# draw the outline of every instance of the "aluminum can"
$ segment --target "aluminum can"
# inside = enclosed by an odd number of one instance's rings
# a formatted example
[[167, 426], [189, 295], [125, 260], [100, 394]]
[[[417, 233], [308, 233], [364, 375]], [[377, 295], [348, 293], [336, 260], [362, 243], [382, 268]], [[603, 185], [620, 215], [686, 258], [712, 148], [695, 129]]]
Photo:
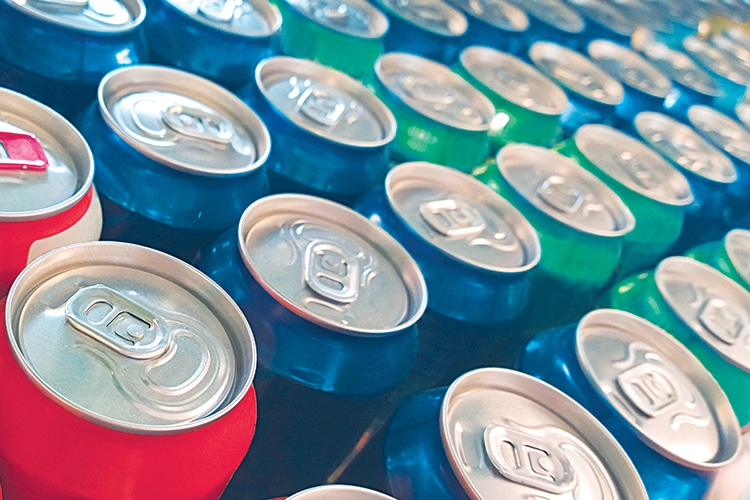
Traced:
[[[618, 11], [625, 17], [637, 25], [661, 34], [669, 36], [674, 33], [673, 21], [669, 17], [669, 13], [659, 7], [658, 3], [651, 0], [610, 0], [609, 4]], [[628, 41], [625, 45], [629, 45]]]
[[96, 97], [97, 84], [110, 71], [123, 66], [147, 62], [148, 55], [142, 29], [146, 8], [141, 0], [105, 0], [101, 1], [75, 0], [57, 0], [34, 2], [19, 0], [3, 0], [0, 4], [0, 86], [20, 92], [51, 107], [72, 120], [80, 110]]
[[447, 64], [454, 61], [461, 45], [461, 37], [467, 33], [468, 21], [465, 15], [450, 4], [442, 0], [377, 0], [377, 5], [387, 15], [389, 22], [389, 29], [384, 38], [385, 52], [407, 52]]
[[316, 486], [296, 493], [286, 498], [286, 500], [396, 500], [392, 497], [371, 489], [355, 486], [336, 484], [334, 485]]
[[739, 452], [741, 441], [740, 426], [724, 393], [716, 381], [695, 356], [666, 332], [649, 322], [623, 311], [600, 309], [587, 314], [579, 323], [543, 332], [532, 339], [525, 349], [520, 365], [522, 371], [553, 385], [574, 399], [599, 420], [622, 446], [643, 480], [649, 498], [653, 500], [670, 499], [701, 500], [708, 488], [712, 475], [733, 460]]
[[533, 64], [544, 74], [560, 85], [566, 92], [569, 104], [561, 116], [564, 137], [569, 137], [581, 126], [588, 123], [598, 123], [614, 125], [616, 120], [615, 109], [624, 99], [624, 89], [620, 83], [589, 59], [575, 51], [556, 44], [545, 42], [535, 42], [529, 50], [529, 56]]
[[584, 18], [577, 12], [561, 0], [510, 0], [525, 12], [530, 21], [529, 34], [529, 45], [539, 41], [546, 41], [556, 43], [576, 50], [582, 47], [583, 43], [582, 35], [586, 26]]
[[105, 222], [102, 237], [150, 246], [190, 261], [219, 232], [236, 224], [247, 205], [268, 192], [268, 181], [264, 164], [269, 154], [270, 142], [268, 131], [254, 112], [228, 91], [205, 79], [179, 70], [159, 66], [139, 65], [110, 72], [102, 81], [97, 102], [91, 104], [78, 120], [78, 126], [91, 146], [96, 163], [95, 184], [103, 198]]
[[731, 463], [717, 472], [705, 497], [704, 500], [745, 500], [750, 497], [750, 478], [746, 473], [750, 468], [750, 428], [744, 432], [743, 439], [742, 448], [737, 458]]
[[490, 144], [488, 133], [495, 111], [491, 101], [478, 90], [446, 66], [411, 54], [393, 52], [385, 54], [375, 64], [375, 74], [368, 83], [368, 87], [379, 97], [394, 114], [397, 124], [396, 138], [393, 143], [391, 154], [393, 161], [424, 161], [451, 167], [467, 172], [483, 162], [489, 154]]
[[134, 498], [217, 499], [250, 445], [255, 426], [256, 404], [252, 384], [256, 358], [252, 332], [237, 306], [222, 289], [192, 267], [168, 255], [139, 246], [113, 242], [95, 242], [67, 246], [44, 255], [29, 266], [16, 281], [3, 306], [0, 373], [5, 381], [0, 393], [15, 404], [1, 408], [0, 475], [7, 498]]
[[240, 94], [257, 112], [268, 127], [274, 145], [267, 163], [272, 192], [299, 192], [321, 196], [349, 204], [361, 195], [382, 182], [387, 172], [391, 144], [396, 135], [396, 120], [388, 108], [359, 82], [341, 72], [312, 61], [280, 56], [264, 60], [257, 67], [254, 87], [244, 89]]
[[685, 255], [698, 261], [711, 266], [750, 291], [750, 231], [742, 229], [733, 229], [722, 238], [718, 240], [700, 244], [688, 250]]
[[635, 218], [635, 228], [625, 235], [622, 253], [617, 271], [617, 275], [627, 275], [633, 272], [653, 267], [667, 252], [679, 237], [683, 227], [685, 209], [695, 200], [690, 184], [683, 174], [644, 143], [609, 126], [589, 124], [582, 127], [569, 139], [555, 149], [569, 157], [603, 181], [624, 202]]
[[509, 143], [526, 143], [534, 145], [549, 147], [556, 143], [561, 134], [561, 116], [568, 103], [565, 93], [558, 85], [531, 66], [511, 55], [487, 47], [473, 46], [463, 50], [453, 70], [481, 91], [493, 103], [496, 113], [490, 124], [489, 133], [493, 148], [497, 149]]
[[530, 20], [523, 11], [507, 0], [447, 0], [455, 7], [465, 13], [468, 21], [468, 30], [462, 38], [462, 48], [473, 45], [482, 45], [492, 47], [513, 54], [519, 54], [527, 49]]
[[745, 348], [750, 317], [750, 294], [738, 284], [711, 267], [686, 257], [669, 257], [661, 262], [654, 271], [630, 277], [616, 284], [603, 302], [609, 307], [628, 311], [646, 319], [659, 326], [675, 337], [696, 356], [719, 383], [727, 396], [741, 425], [746, 426], [750, 421], [750, 359]]
[[272, 55], [278, 42], [282, 19], [279, 10], [267, 0], [249, 0], [245, 1], [225, 0], [199, 2], [188, 0], [149, 0], [144, 32], [149, 46], [152, 62], [176, 67], [212, 80], [228, 88], [236, 90], [253, 81], [255, 68], [260, 61]]
[[586, 19], [586, 28], [582, 36], [586, 42], [602, 38], [624, 45], [629, 45], [631, 37], [638, 27], [635, 21], [625, 16], [613, 3], [597, 0], [567, 0], [567, 3], [581, 14]]
[[615, 108], [619, 128], [625, 129], [629, 127], [633, 118], [637, 113], [645, 111], [659, 111], [663, 109], [664, 101], [673, 87], [671, 80], [650, 63], [631, 49], [607, 40], [595, 40], [588, 45], [587, 50], [588, 56], [602, 69], [622, 83], [624, 91], [624, 98]]
[[539, 328], [570, 321], [587, 308], [600, 291], [608, 285], [620, 261], [625, 235], [633, 230], [635, 223], [633, 215], [617, 195], [600, 180], [567, 157], [544, 148], [525, 145], [508, 145], [496, 155], [496, 163], [489, 163], [474, 172], [477, 177], [518, 209], [537, 231], [542, 249], [541, 261], [532, 272], [529, 304], [523, 317], [528, 327], [534, 326]]
[[93, 184], [94, 166], [92, 155], [88, 145], [78, 131], [60, 115], [38, 102], [10, 90], [0, 89], [0, 242], [0, 298], [6, 296], [14, 280], [28, 263], [50, 250], [69, 244], [99, 239], [102, 226], [101, 206]]
[[282, 15], [281, 50], [283, 54], [297, 58], [310, 59], [339, 70], [357, 79], [361, 79], [372, 72], [374, 63], [384, 52], [384, 37], [389, 28], [388, 18], [379, 10], [365, 0], [278, 0], [276, 3]]
[[392, 494], [401, 500], [462, 500], [499, 497], [516, 498], [542, 498], [557, 497], [646, 499], [646, 491], [632, 464], [619, 445], [597, 420], [570, 398], [547, 384], [517, 371], [495, 368], [484, 368], [461, 375], [450, 386], [417, 394], [404, 402], [392, 419], [386, 436], [385, 449], [386, 462]]

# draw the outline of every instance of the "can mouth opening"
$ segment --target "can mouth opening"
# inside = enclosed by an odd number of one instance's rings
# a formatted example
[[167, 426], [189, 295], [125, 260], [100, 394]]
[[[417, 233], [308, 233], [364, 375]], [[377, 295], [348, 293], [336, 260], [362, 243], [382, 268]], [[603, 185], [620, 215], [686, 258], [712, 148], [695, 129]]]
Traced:
[[[54, 0], [50, 3], [50, 12], [48, 12], [36, 8], [32, 8], [34, 1], [14, 0], [4, 0], [5, 3], [26, 14], [39, 20], [73, 32], [80, 33], [103, 38], [109, 36], [133, 32], [140, 28], [144, 21], [146, 16], [146, 7], [143, 0], [115, 0], [120, 4], [124, 6], [128, 11], [132, 18], [129, 22], [124, 25], [118, 26], [113, 26], [106, 23], [101, 23], [94, 29], [88, 29], [71, 25], [69, 22], [65, 22], [61, 16], [49, 13], [54, 12], [56, 4], [65, 6], [65, 2], [58, 2]], [[40, 0], [41, 5], [45, 5], [45, 0]]]
[[[608, 71], [628, 85], [659, 99], [666, 98], [672, 88], [671, 80], [664, 75], [661, 71], [636, 53], [629, 49], [608, 40], [600, 39], [589, 43], [587, 50], [590, 57], [605, 70], [612, 65], [617, 72]], [[631, 76], [627, 73], [627, 69], [635, 69], [635, 74]], [[624, 63], [628, 65], [623, 68]]]

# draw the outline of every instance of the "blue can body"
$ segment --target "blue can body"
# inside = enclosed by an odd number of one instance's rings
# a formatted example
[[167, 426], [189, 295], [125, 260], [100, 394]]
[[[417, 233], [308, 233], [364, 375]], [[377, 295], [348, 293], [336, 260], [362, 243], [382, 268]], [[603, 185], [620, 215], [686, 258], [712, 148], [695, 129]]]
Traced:
[[389, 28], [383, 40], [386, 52], [406, 52], [441, 62], [445, 64], [450, 64], [455, 61], [463, 43], [461, 36], [445, 36], [428, 30], [411, 23], [384, 9], [389, 21]]
[[650, 94], [634, 87], [626, 82], [621, 81], [624, 89], [624, 97], [622, 102], [615, 107], [615, 113], [618, 122], [619, 128], [627, 130], [631, 127], [631, 122], [638, 113], [645, 111], [660, 111], [663, 109], [665, 98]]
[[690, 107], [694, 105], [704, 105], [711, 106], [717, 95], [703, 93], [678, 81], [673, 80], [673, 88], [665, 99], [663, 107], [666, 113], [674, 118], [683, 122], [687, 122], [687, 112]]
[[[560, 26], [554, 24], [534, 15], [534, 13], [526, 10], [530, 22], [529, 33], [529, 45], [539, 41], [549, 41], [569, 48], [575, 50], [581, 50], [585, 45], [585, 40], [582, 36], [587, 22], [581, 17], [581, 30], [576, 32], [569, 31]], [[523, 52], [517, 55], [528, 61], [527, 53]], [[523, 4], [519, 1], [519, 6], [523, 9]]]
[[[482, 1], [474, 3], [469, 0], [449, 0], [453, 5], [463, 10], [468, 20], [468, 29], [466, 33], [461, 39], [461, 49], [475, 45], [488, 46], [515, 55], [520, 55], [525, 52], [529, 44], [530, 24], [528, 17], [522, 10], [506, 1], [497, 2], [496, 6], [492, 10], [483, 5]], [[505, 26], [501, 26], [484, 17], [484, 8], [488, 12], [500, 12], [499, 17], [503, 17], [502, 21]]]
[[617, 118], [615, 112], [616, 106], [595, 101], [586, 97], [566, 89], [566, 93], [568, 97], [568, 104], [561, 116], [561, 123], [564, 137], [571, 137], [581, 126], [592, 123], [605, 124], [603, 125], [615, 126]]

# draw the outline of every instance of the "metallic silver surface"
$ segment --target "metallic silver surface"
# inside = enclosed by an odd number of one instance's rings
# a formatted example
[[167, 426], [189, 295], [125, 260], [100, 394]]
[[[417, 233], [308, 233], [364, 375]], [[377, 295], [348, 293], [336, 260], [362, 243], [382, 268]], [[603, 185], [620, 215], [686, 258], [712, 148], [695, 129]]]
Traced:
[[750, 284], [750, 231], [742, 229], [734, 229], [728, 232], [724, 240], [725, 249], [732, 264], [743, 279]]
[[217, 30], [234, 35], [252, 38], [261, 38], [268, 37], [279, 31], [282, 22], [281, 15], [276, 6], [272, 4], [267, 0], [162, 0], [196, 21]]
[[716, 146], [726, 153], [737, 158], [746, 163], [750, 163], [750, 132], [734, 120], [710, 107], [701, 105], [693, 105], [688, 110], [688, 119], [693, 128], [706, 137]]
[[448, 1], [471, 17], [479, 19], [486, 23], [506, 31], [525, 31], [529, 25], [529, 21], [526, 15], [522, 10], [505, 0], [450, 0]]
[[658, 98], [665, 98], [668, 94], [672, 87], [671, 80], [649, 62], [630, 49], [606, 40], [601, 39], [591, 42], [588, 46], [587, 51], [590, 58], [609, 74], [630, 86]]
[[388, 12], [424, 30], [446, 37], [458, 37], [466, 33], [468, 26], [468, 21], [463, 13], [442, 0], [378, 0], [378, 5]]
[[30, 16], [65, 29], [87, 33], [99, 36], [105, 36], [129, 32], [139, 27], [145, 18], [146, 8], [142, 0], [2, 0], [8, 5]]
[[344, 33], [358, 38], [377, 39], [382, 38], [388, 30], [389, 24], [387, 17], [380, 11], [365, 0], [281, 0], [286, 2], [291, 6], [313, 22], [337, 32]]

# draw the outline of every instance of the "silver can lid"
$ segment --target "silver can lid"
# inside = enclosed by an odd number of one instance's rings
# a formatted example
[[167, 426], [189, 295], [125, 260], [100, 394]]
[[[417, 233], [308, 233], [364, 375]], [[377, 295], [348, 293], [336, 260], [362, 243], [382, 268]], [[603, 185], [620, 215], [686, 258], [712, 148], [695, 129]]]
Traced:
[[386, 11], [400, 18], [429, 32], [448, 37], [458, 37], [466, 33], [468, 26], [468, 21], [463, 13], [442, 0], [378, 0], [378, 4]]
[[463, 50], [459, 57], [461, 66], [474, 78], [503, 98], [519, 106], [534, 112], [547, 115], [560, 115], [569, 103], [563, 90], [555, 83], [532, 66], [509, 54], [488, 47], [474, 46]]
[[729, 58], [720, 50], [694, 35], [683, 39], [682, 45], [685, 51], [696, 61], [714, 73], [731, 81], [738, 84], [747, 86], [750, 81], [750, 73], [739, 64]]
[[639, 50], [649, 61], [671, 79], [687, 87], [709, 96], [718, 96], [721, 92], [713, 78], [703, 70], [686, 54], [672, 49], [661, 43], [653, 41], [647, 41]]
[[586, 26], [583, 17], [561, 0], [512, 0], [515, 5], [523, 9], [530, 15], [553, 27], [571, 34], [578, 34], [583, 32]]
[[285, 500], [396, 500], [392, 497], [371, 489], [355, 486], [336, 484], [330, 484], [328, 485], [313, 487], [299, 492], [290, 496]]
[[600, 180], [567, 157], [546, 148], [521, 144], [511, 144], [501, 149], [496, 156], [498, 171], [517, 193], [541, 212], [563, 224], [585, 233], [607, 237], [621, 236], [631, 231], [635, 225], [634, 217], [618, 196]]
[[741, 436], [739, 423], [725, 394], [717, 382], [696, 357], [668, 333], [649, 322], [624, 311], [602, 309], [586, 314], [576, 328], [576, 350], [577, 358], [586, 377], [595, 390], [645, 443], [659, 454], [674, 462], [698, 470], [718, 469], [733, 459], [740, 450]]
[[256, 68], [255, 79], [258, 89], [275, 110], [297, 127], [311, 134], [334, 143], [361, 148], [372, 148], [381, 147], [391, 142], [396, 135], [396, 121], [390, 110], [360, 82], [341, 72], [313, 61], [282, 56], [262, 60]]
[[663, 9], [655, 2], [648, 0], [612, 0], [611, 5], [619, 11], [632, 22], [637, 25], [661, 32], [670, 34], [674, 32], [674, 27], [672, 22], [669, 17], [669, 13]]
[[239, 243], [245, 265], [256, 281], [277, 301], [299, 317], [333, 331], [356, 336], [381, 336], [401, 332], [416, 322], [425, 311], [427, 296], [426, 287], [422, 274], [414, 261], [390, 235], [357, 213], [341, 205], [315, 197], [290, 194], [265, 197], [249, 206], [241, 218], [239, 229]]
[[66, 120], [56, 112], [38, 102], [12, 91], [0, 87], [0, 222], [19, 222], [40, 219], [65, 211], [80, 201], [92, 186], [94, 169], [94, 161], [88, 145], [79, 132]]
[[70, 30], [84, 32], [88, 34], [105, 36], [129, 32], [139, 27], [145, 18], [146, 8], [142, 0], [2, 0], [7, 4], [27, 15], [60, 27]]
[[375, 72], [378, 79], [387, 90], [407, 106], [432, 120], [457, 129], [472, 131], [488, 131], [491, 121], [495, 114], [495, 108], [488, 98], [445, 65], [412, 54], [393, 52], [382, 55], [375, 63]]
[[498, 491], [505, 498], [594, 498], [610, 500], [621, 499], [647, 499], [646, 491], [634, 467], [618, 443], [590, 413], [566, 395], [546, 383], [520, 372], [498, 368], [483, 368], [465, 374], [456, 379], [448, 389], [441, 404], [440, 427], [442, 443], [452, 470], [466, 494], [472, 500], [498, 498]]
[[662, 156], [642, 142], [609, 126], [594, 124], [579, 127], [574, 136], [575, 144], [584, 156], [604, 173], [629, 189], [651, 199], [668, 205], [683, 206], [690, 204], [694, 199], [690, 184], [683, 174], [665, 160]]
[[411, 162], [395, 166], [386, 177], [386, 193], [390, 206], [401, 220], [429, 245], [446, 255], [464, 264], [491, 272], [505, 274], [526, 272], [535, 266], [540, 259], [541, 249], [537, 233], [516, 208], [485, 185], [468, 175], [450, 168], [423, 162]]
[[731, 160], [693, 129], [661, 113], [649, 112], [641, 112], [635, 117], [634, 124], [636, 130], [646, 143], [675, 164], [703, 178], [720, 183], [733, 183], [738, 177], [737, 171]]
[[252, 38], [266, 38], [278, 32], [281, 26], [282, 19], [279, 10], [267, 0], [163, 0], [195, 21], [214, 29], [231, 34]]
[[60, 405], [78, 416], [108, 428], [142, 434], [168, 434], [201, 427], [222, 417], [242, 399], [251, 385], [256, 363], [255, 346], [250, 328], [236, 304], [220, 287], [194, 268], [175, 258], [148, 248], [117, 242], [96, 242], [69, 246], [46, 254], [29, 265], [18, 278], [11, 289], [6, 306], [6, 325], [13, 354], [23, 370], [40, 390]]
[[569, 4], [578, 10], [584, 17], [617, 33], [624, 36], [631, 36], [638, 27], [636, 23], [624, 15], [614, 7], [608, 3], [597, 0], [568, 0]]
[[389, 22], [386, 16], [379, 10], [365, 0], [281, 0], [286, 2], [291, 6], [313, 22], [332, 30], [359, 38], [372, 39], [381, 39], [389, 29]]
[[742, 278], [748, 283], [750, 283], [750, 231], [742, 229], [733, 229], [726, 234], [724, 241], [725, 249], [732, 264]]
[[712, 349], [730, 363], [745, 371], [750, 373], [750, 350], [746, 348], [750, 341], [750, 294], [738, 284], [715, 269], [692, 259], [684, 257], [670, 257], [662, 261], [657, 267], [655, 273], [655, 280], [660, 293], [674, 313], [701, 339]]
[[750, 132], [737, 122], [724, 114], [708, 106], [694, 105], [688, 109], [688, 119], [693, 128], [706, 137], [716, 146], [731, 157], [735, 157], [746, 163], [750, 163]]
[[658, 98], [665, 98], [668, 94], [672, 87], [671, 80], [655, 67], [635, 52], [626, 47], [607, 40], [602, 39], [591, 42], [587, 48], [588, 55], [593, 61], [608, 73], [622, 82], [638, 90]]
[[233, 94], [208, 80], [186, 72], [161, 66], [138, 65], [115, 70], [106, 75], [99, 85], [98, 97], [100, 112], [111, 129], [136, 151], [164, 166], [191, 174], [207, 176], [237, 176], [252, 173], [264, 164], [270, 152], [270, 136], [265, 126], [254, 112]]
[[557, 44], [548, 42], [535, 42], [529, 50], [529, 56], [531, 60], [538, 69], [565, 88], [584, 97], [604, 104], [613, 105], [619, 104], [624, 99], [624, 89], [620, 83], [593, 62], [584, 56], [572, 50]]
[[721, 33], [733, 42], [747, 50], [750, 50], [750, 35], [742, 29], [738, 27], [730, 27], [725, 30]]
[[529, 25], [529, 19], [523, 11], [511, 3], [505, 0], [450, 0], [448, 1], [471, 17], [475, 18], [502, 30], [509, 31], [522, 32], [528, 29]]

